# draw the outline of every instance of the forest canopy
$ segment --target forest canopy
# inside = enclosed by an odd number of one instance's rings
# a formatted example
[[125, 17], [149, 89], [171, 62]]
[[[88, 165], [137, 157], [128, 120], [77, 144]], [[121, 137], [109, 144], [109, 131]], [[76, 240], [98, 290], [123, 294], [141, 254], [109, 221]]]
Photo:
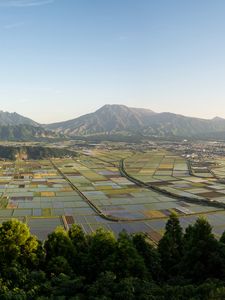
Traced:
[[97, 299], [108, 300], [112, 299], [171, 300], [221, 300], [225, 298], [225, 233], [219, 241], [214, 236], [210, 225], [205, 219], [200, 218], [183, 232], [178, 219], [175, 215], [171, 215], [166, 225], [165, 233], [157, 247], [153, 246], [145, 235], [141, 233], [129, 235], [123, 230], [117, 238], [110, 232], [100, 229], [91, 234], [85, 234], [79, 225], [74, 225], [67, 231], [60, 227], [50, 234], [46, 240], [42, 242], [31, 234], [27, 225], [15, 219], [0, 224], [0, 299], [19, 299], [24, 300], [37, 299], [42, 300], [47, 299], [74, 300]]
[[71, 157], [76, 155], [74, 151], [71, 151], [67, 149], [63, 148], [46, 147], [40, 146], [6, 146], [0, 145], [0, 158], [3, 159], [15, 160], [16, 158], [27, 159], [40, 159], [52, 157], [60, 157], [71, 156]]

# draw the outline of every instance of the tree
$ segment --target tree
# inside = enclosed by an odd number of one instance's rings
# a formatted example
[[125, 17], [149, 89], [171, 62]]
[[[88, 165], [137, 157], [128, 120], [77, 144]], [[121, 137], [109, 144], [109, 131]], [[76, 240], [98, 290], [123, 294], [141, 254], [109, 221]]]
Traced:
[[36, 238], [30, 234], [29, 229], [27, 225], [15, 219], [2, 223], [0, 227], [0, 265], [9, 265], [15, 262], [32, 263], [32, 261], [36, 259], [36, 253], [38, 249], [38, 242]]
[[162, 267], [164, 271], [164, 275], [167, 277], [173, 276], [177, 276], [179, 272], [179, 263], [182, 257], [183, 253], [183, 233], [182, 228], [180, 225], [178, 217], [174, 214], [171, 214], [169, 220], [167, 221], [165, 233], [161, 240], [159, 242], [158, 249], [161, 259], [162, 263]]
[[114, 255], [113, 257], [116, 247], [116, 240], [114, 235], [112, 232], [104, 230], [105, 229], [100, 228], [88, 238], [88, 253], [87, 258], [86, 273], [88, 269], [88, 275], [87, 273], [88, 278], [92, 280], [96, 278], [101, 272], [112, 271], [114, 262]]
[[61, 256], [62, 256], [67, 259], [71, 259], [75, 252], [75, 249], [72, 242], [69, 237], [68, 232], [65, 231], [62, 227], [58, 227], [54, 232], [48, 235], [48, 239], [45, 241], [44, 246], [46, 250], [46, 257], [47, 261], [54, 257]]
[[72, 242], [69, 237], [67, 232], [62, 228], [58, 227], [54, 232], [48, 235], [48, 239], [46, 240], [44, 245], [46, 252], [46, 261], [47, 265], [46, 266], [46, 270], [53, 275], [55, 275], [61, 272], [71, 272], [71, 268], [69, 265], [70, 262], [73, 261], [75, 254], [76, 256], [76, 251]]
[[211, 289], [210, 291], [210, 295], [208, 299], [209, 300], [224, 300], [225, 298], [225, 287], [219, 287], [221, 288]]
[[73, 274], [72, 273], [72, 269], [70, 265], [70, 264], [66, 258], [62, 256], [57, 256], [52, 258], [51, 258], [48, 263], [47, 268], [48, 273], [49, 273], [52, 275], [56, 276], [62, 273], [69, 275]]
[[116, 245], [114, 261], [115, 263], [115, 273], [118, 277], [119, 278], [131, 277], [146, 278], [148, 277], [148, 271], [145, 265], [143, 257], [139, 254], [133, 243], [132, 238], [124, 231], [122, 231], [119, 235]]
[[222, 274], [221, 264], [222, 260], [220, 253], [219, 242], [215, 238], [212, 232], [212, 228], [205, 218], [198, 218], [194, 225], [189, 225], [186, 230], [184, 237], [184, 255], [181, 266], [181, 271], [185, 277], [192, 280], [192, 282], [201, 282], [209, 278], [220, 278]]
[[103, 300], [114, 299], [114, 295], [116, 283], [116, 277], [114, 273], [110, 272], [104, 272], [100, 274], [96, 281], [89, 285], [87, 293], [88, 295], [88, 299], [98, 300], [102, 299]]
[[68, 233], [69, 237], [72, 242], [74, 247], [75, 247], [76, 253], [71, 261], [71, 265], [73, 268], [74, 272], [76, 272], [76, 274], [85, 274], [87, 270], [86, 261], [87, 263], [88, 249], [88, 244], [87, 237], [84, 233], [82, 229], [79, 225], [73, 224]]
[[161, 268], [161, 262], [159, 254], [156, 248], [153, 247], [147, 239], [146, 241], [146, 237], [143, 233], [139, 233], [134, 235], [133, 236], [133, 243], [139, 254], [140, 255], [141, 255], [144, 260], [144, 261], [149, 273], [154, 280], [160, 280], [162, 271]]
[[220, 242], [224, 244], [225, 246], [225, 231], [224, 231], [220, 238]]
[[85, 251], [87, 248], [87, 240], [86, 236], [83, 231], [81, 227], [82, 226], [76, 225], [78, 224], [73, 224], [71, 228], [69, 230], [68, 234], [72, 242], [76, 249], [78, 253]]

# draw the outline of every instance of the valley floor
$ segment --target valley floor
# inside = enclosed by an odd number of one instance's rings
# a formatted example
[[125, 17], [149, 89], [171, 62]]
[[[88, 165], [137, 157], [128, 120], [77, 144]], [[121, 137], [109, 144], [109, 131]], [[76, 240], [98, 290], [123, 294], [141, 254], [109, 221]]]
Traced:
[[[170, 213], [175, 212], [179, 216], [181, 225], [185, 228], [192, 223], [201, 215], [205, 216], [213, 227], [214, 234], [219, 237], [225, 229], [225, 186], [222, 180], [225, 175], [224, 160], [220, 159], [214, 167], [205, 168], [205, 162], [197, 167], [176, 154], [164, 150], [141, 152], [112, 150], [93, 150], [87, 155], [81, 154], [77, 159], [70, 158], [33, 161], [0, 162], [0, 189], [1, 193], [0, 204], [0, 223], [14, 217], [27, 223], [32, 233], [42, 240], [58, 226], [62, 226], [66, 229], [70, 228], [73, 223], [80, 224], [86, 233], [90, 233], [101, 227], [113, 231], [116, 235], [124, 229], [129, 233], [138, 232], [146, 232], [151, 240], [157, 243], [163, 234], [166, 222]], [[121, 161], [123, 165], [123, 171], [121, 167]]]

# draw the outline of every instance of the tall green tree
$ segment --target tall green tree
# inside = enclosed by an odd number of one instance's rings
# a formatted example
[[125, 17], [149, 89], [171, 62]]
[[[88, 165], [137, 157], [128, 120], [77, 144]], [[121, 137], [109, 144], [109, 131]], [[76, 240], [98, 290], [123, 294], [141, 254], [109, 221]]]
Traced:
[[168, 277], [173, 276], [177, 276], [179, 273], [179, 263], [183, 255], [183, 233], [182, 228], [180, 225], [179, 220], [176, 214], [171, 214], [169, 219], [167, 222], [164, 235], [160, 241], [158, 246], [158, 250], [161, 258], [162, 267], [164, 272], [164, 276]]
[[143, 233], [137, 233], [139, 234], [134, 234], [132, 238], [133, 239], [133, 243], [139, 254], [144, 260], [145, 264], [152, 279], [156, 280], [156, 281], [160, 280], [162, 273], [161, 265], [161, 261], [159, 253], [156, 248], [152, 245], [150, 243], [146, 237]]
[[39, 247], [39, 243], [35, 237], [31, 235], [29, 229], [27, 225], [15, 219], [11, 219], [11, 220], [3, 223], [0, 227], [0, 264], [10, 266], [8, 265], [13, 264], [16, 262], [26, 264], [32, 264], [37, 258], [37, 251]]
[[80, 253], [84, 252], [87, 248], [87, 238], [82, 229], [81, 226], [77, 225], [78, 224], [73, 224], [71, 228], [69, 230], [68, 234], [72, 242], [75, 247], [77, 252]]
[[54, 232], [48, 235], [48, 239], [44, 242], [44, 247], [46, 251], [46, 265], [48, 272], [57, 275], [60, 271], [65, 273], [69, 272], [70, 273], [71, 272], [71, 268], [69, 265], [70, 262], [73, 261], [75, 254], [76, 256], [76, 251], [74, 246], [70, 238], [69, 237], [68, 232], [63, 229], [62, 227], [58, 227]]
[[113, 233], [100, 228], [94, 233], [88, 237], [88, 253], [86, 263], [86, 272], [88, 272], [88, 278], [92, 280], [96, 278], [102, 272], [111, 271], [113, 270], [114, 260], [114, 254], [116, 247], [116, 241], [115, 237]]
[[219, 243], [214, 236], [212, 232], [212, 228], [206, 219], [202, 218], [198, 218], [195, 224], [188, 226], [185, 233], [184, 238], [184, 255], [182, 261], [181, 267], [181, 271], [185, 277], [189, 279], [193, 282], [201, 282], [209, 278], [221, 278], [222, 274], [222, 259], [220, 250]]
[[74, 247], [75, 247], [76, 252], [71, 261], [71, 265], [73, 269], [76, 274], [85, 274], [87, 271], [87, 265], [88, 253], [89, 249], [88, 244], [87, 235], [85, 235], [81, 227], [82, 226], [76, 225], [78, 224], [73, 224], [68, 233], [69, 237], [72, 242]]
[[114, 261], [115, 263], [115, 270], [114, 268], [115, 273], [118, 277], [119, 278], [131, 277], [135, 277], [143, 279], [147, 278], [149, 276], [148, 271], [143, 258], [138, 252], [134, 245], [131, 237], [124, 231], [122, 231], [119, 235], [116, 246], [115, 253]]

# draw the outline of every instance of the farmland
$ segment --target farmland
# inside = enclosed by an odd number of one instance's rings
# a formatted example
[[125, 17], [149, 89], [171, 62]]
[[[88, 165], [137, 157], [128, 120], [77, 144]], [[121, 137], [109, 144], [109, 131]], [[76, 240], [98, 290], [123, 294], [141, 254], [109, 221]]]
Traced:
[[[67, 229], [74, 223], [81, 225], [85, 232], [90, 233], [101, 227], [113, 231], [116, 235], [123, 229], [130, 233], [143, 231], [147, 233], [152, 240], [156, 242], [161, 238], [167, 218], [173, 211], [179, 216], [181, 223], [184, 228], [194, 221], [201, 215], [206, 216], [212, 225], [215, 234], [219, 237], [225, 228], [225, 211], [223, 205], [225, 201], [225, 186], [222, 181], [225, 176], [225, 161], [219, 157], [209, 168], [205, 168], [206, 162], [199, 165], [195, 162], [187, 163], [185, 158], [165, 150], [149, 151], [144, 152], [127, 150], [119, 150], [95, 149], [86, 154], [81, 154], [74, 158], [57, 158], [37, 160], [0, 161], [0, 222], [13, 218], [17, 218], [30, 226], [31, 232], [35, 234], [41, 239], [45, 239], [48, 233], [58, 226], [62, 226]], [[121, 169], [121, 161], [124, 165], [125, 175]]]
[[162, 151], [157, 153], [153, 152], [142, 154], [135, 154], [131, 159], [127, 158], [124, 162], [126, 171], [133, 177], [145, 183], [149, 184], [149, 186], [158, 187], [159, 191], [166, 192], [178, 197], [186, 197], [191, 199], [221, 203], [225, 203], [225, 185], [219, 181], [225, 175], [224, 171], [224, 167], [221, 163], [221, 159], [214, 164], [211, 164], [210, 168], [205, 168], [206, 162], [203, 161], [199, 163], [187, 162], [185, 159], [174, 154]]

